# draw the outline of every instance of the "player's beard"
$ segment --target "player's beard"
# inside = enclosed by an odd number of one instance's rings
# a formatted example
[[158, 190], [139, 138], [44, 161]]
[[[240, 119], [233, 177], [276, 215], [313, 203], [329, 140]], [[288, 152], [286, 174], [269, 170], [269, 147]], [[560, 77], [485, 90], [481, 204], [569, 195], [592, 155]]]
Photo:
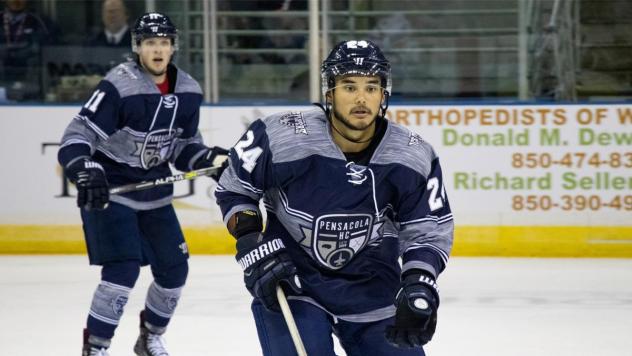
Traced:
[[343, 115], [333, 106], [333, 116], [347, 128], [351, 130], [358, 131], [363, 131], [372, 126], [375, 122], [377, 115], [373, 117], [371, 121], [367, 123], [362, 121], [355, 125]]

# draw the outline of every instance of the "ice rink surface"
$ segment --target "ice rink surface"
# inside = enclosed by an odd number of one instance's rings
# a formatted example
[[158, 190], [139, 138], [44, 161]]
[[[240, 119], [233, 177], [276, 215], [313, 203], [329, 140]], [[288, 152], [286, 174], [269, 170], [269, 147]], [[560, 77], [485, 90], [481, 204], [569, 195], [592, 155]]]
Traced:
[[[447, 269], [438, 280], [442, 296], [437, 333], [426, 349], [428, 356], [632, 356], [632, 259], [532, 259], [452, 258]], [[80, 355], [82, 332], [92, 294], [99, 280], [99, 268], [87, 266], [87, 256], [0, 256], [0, 356]], [[190, 261], [190, 275], [179, 306], [166, 335], [168, 349], [173, 356], [261, 355], [249, 308], [250, 298], [242, 284], [241, 271], [231, 256], [193, 256]], [[133, 355], [132, 348], [138, 333], [138, 313], [142, 308], [147, 287], [151, 281], [150, 270], [145, 267], [128, 303], [110, 351], [111, 356]]]

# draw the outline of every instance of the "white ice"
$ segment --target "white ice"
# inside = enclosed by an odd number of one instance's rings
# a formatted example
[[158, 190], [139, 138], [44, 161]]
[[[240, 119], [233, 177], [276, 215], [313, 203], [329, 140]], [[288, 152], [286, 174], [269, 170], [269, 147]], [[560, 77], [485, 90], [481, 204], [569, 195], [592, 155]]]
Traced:
[[[532, 259], [452, 258], [447, 269], [438, 281], [442, 296], [437, 333], [426, 349], [428, 356], [632, 356], [632, 259]], [[99, 268], [87, 266], [87, 256], [0, 256], [0, 356], [80, 355], [82, 332], [91, 298], [99, 279]], [[170, 353], [175, 356], [218, 355], [261, 355], [256, 333], [249, 309], [249, 297], [242, 284], [240, 269], [231, 256], [193, 256], [190, 261], [190, 275], [176, 314], [165, 336]], [[133, 292], [110, 349], [111, 356], [132, 355], [132, 347], [138, 332], [138, 317], [151, 276], [145, 267]]]

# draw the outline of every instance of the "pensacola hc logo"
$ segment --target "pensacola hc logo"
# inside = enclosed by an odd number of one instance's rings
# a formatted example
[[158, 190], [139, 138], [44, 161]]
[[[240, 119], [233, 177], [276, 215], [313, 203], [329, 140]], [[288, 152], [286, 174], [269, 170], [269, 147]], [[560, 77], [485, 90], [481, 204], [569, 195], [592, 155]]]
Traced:
[[141, 163], [143, 168], [148, 169], [164, 162], [169, 157], [171, 145], [176, 134], [176, 130], [160, 129], [147, 133], [140, 153]]
[[328, 268], [337, 270], [345, 266], [354, 256], [358, 252], [367, 244], [372, 230], [373, 217], [369, 214], [331, 214], [321, 216], [316, 220], [314, 236], [312, 244], [313, 252], [320, 263]]

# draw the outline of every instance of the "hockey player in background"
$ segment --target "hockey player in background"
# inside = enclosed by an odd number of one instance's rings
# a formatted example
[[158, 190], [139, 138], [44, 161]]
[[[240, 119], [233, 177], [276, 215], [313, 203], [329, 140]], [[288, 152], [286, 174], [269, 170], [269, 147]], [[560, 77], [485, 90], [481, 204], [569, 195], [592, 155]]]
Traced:
[[136, 60], [120, 64], [111, 70], [99, 84], [93, 94], [64, 132], [58, 158], [67, 176], [76, 186], [90, 264], [101, 265], [101, 281], [94, 293], [84, 333], [83, 356], [107, 355], [107, 351], [130, 293], [138, 277], [141, 266], [150, 264], [154, 280], [147, 293], [145, 307], [140, 316], [140, 334], [134, 347], [136, 355], [167, 356], [162, 337], [178, 303], [188, 272], [188, 249], [172, 204], [173, 186], [165, 185], [148, 190], [109, 196], [108, 187], [140, 182], [171, 175], [169, 162], [182, 172], [214, 166], [226, 156], [227, 151], [217, 147], [206, 147], [198, 130], [200, 104], [203, 98], [199, 85], [192, 77], [170, 62], [178, 46], [177, 29], [166, 15], [150, 12], [137, 19], [132, 32], [132, 48]]
[[[322, 83], [325, 105], [311, 111], [279, 113], [253, 122], [229, 153], [229, 166], [221, 178], [215, 194], [229, 231], [237, 240], [237, 260], [243, 269], [246, 287], [254, 297], [252, 310], [264, 356], [297, 355], [276, 298], [275, 287], [279, 283], [283, 286], [308, 355], [334, 356], [332, 333], [336, 334], [347, 355], [425, 355], [422, 346], [432, 339], [436, 326], [439, 295], [435, 281], [446, 266], [453, 241], [453, 221], [437, 155], [431, 146], [409, 130], [384, 118], [391, 89], [390, 64], [376, 45], [368, 41], [347, 41], [336, 45], [322, 65]], [[268, 215], [264, 231], [259, 203], [262, 198]]]

